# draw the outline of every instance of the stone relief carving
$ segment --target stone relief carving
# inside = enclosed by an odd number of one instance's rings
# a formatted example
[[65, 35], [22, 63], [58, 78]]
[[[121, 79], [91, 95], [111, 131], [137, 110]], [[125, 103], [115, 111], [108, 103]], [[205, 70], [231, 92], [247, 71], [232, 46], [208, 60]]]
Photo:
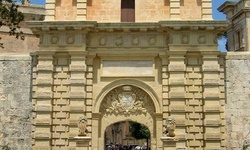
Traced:
[[155, 45], [157, 41], [157, 40], [156, 36], [149, 36], [149, 37], [148, 41], [149, 45]]
[[68, 35], [66, 41], [67, 44], [73, 44], [75, 40], [75, 39], [74, 35]]
[[57, 44], [59, 41], [59, 37], [57, 36], [51, 36], [51, 43], [53, 44]]
[[157, 47], [165, 47], [167, 44], [168, 40], [166, 40], [166, 36], [168, 35], [162, 34], [143, 34], [131, 33], [127, 34], [115, 33], [106, 34], [102, 33], [102, 34], [93, 33], [88, 35], [89, 41], [90, 41], [88, 45], [90, 47], [101, 47], [99, 46], [108, 47], [119, 47], [123, 46], [130, 47], [139, 47], [137, 46], [146, 47], [150, 47], [148, 46]]
[[116, 46], [120, 46], [123, 45], [123, 37], [121, 36], [117, 36], [115, 42]]
[[105, 46], [106, 44], [106, 37], [102, 36], [104, 37], [100, 37], [99, 40], [99, 45], [101, 46]]
[[137, 37], [133, 37], [132, 40], [132, 44], [136, 46], [138, 46], [140, 43], [140, 39]]
[[175, 137], [175, 133], [174, 133], [176, 125], [175, 119], [171, 116], [169, 116], [166, 121], [165, 125], [162, 126], [165, 128], [163, 132], [163, 135], [169, 137]]
[[188, 44], [189, 42], [189, 36], [187, 35], [182, 35], [182, 44]]
[[204, 36], [199, 36], [198, 41], [199, 44], [205, 44], [206, 42], [206, 37]]
[[141, 113], [145, 114], [149, 111], [153, 111], [152, 108], [153, 105], [150, 103], [148, 95], [145, 92], [138, 88], [128, 85], [127, 85], [116, 89], [112, 90], [106, 97], [103, 102], [101, 110], [105, 113], [110, 114], [119, 114], [121, 113], [125, 115], [136, 114], [141, 114]]
[[87, 119], [85, 115], [83, 116], [81, 116], [78, 120], [78, 125], [79, 131], [78, 136], [86, 136], [88, 131], [87, 128]]

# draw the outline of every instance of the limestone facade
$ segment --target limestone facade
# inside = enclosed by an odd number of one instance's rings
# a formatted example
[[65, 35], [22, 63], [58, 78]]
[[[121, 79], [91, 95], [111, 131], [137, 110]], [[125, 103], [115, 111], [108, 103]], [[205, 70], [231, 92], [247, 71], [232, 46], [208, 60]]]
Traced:
[[170, 115], [176, 119], [176, 136], [179, 140], [173, 149], [179, 148], [222, 149], [226, 146], [226, 137], [224, 107], [225, 102], [224, 77], [224, 57], [221, 53], [216, 51], [217, 43], [217, 36], [226, 26], [225, 22], [209, 21], [163, 21], [156, 23], [99, 23], [92, 21], [72, 21], [44, 22], [28, 22], [34, 32], [41, 35], [40, 50], [36, 52], [37, 62], [33, 69], [33, 109], [33, 117], [34, 121], [32, 141], [33, 149], [45, 149], [78, 148], [74, 138], [78, 133], [77, 122], [78, 118], [83, 114], [87, 116], [88, 120], [87, 124], [90, 131], [88, 135], [91, 139], [88, 149], [99, 150], [104, 149], [104, 131], [108, 126], [117, 122], [129, 120], [138, 122], [147, 126], [151, 133], [151, 149], [165, 149], [161, 140], [165, 119]]
[[[40, 35], [39, 51], [35, 42], [39, 40], [35, 38], [34, 42], [27, 42], [21, 50], [9, 48], [12, 52], [24, 53], [33, 50], [32, 57], [22, 58], [24, 56], [3, 57], [3, 82], [10, 81], [16, 81], [14, 85], [3, 86], [3, 96], [5, 96], [1, 113], [2, 127], [9, 126], [8, 130], [0, 130], [4, 136], [2, 145], [9, 144], [11, 148], [28, 149], [70, 149], [103, 150], [105, 138], [104, 132], [110, 125], [120, 122], [129, 120], [138, 122], [147, 126], [151, 133], [151, 148], [155, 150], [182, 149], [205, 149], [209, 150], [220, 149], [240, 149], [248, 139], [249, 110], [248, 106], [248, 53], [235, 54], [231, 53], [226, 55], [217, 51], [217, 36], [224, 32], [227, 23], [222, 21], [211, 21], [211, 0], [192, 1], [185, 1], [172, 0], [147, 2], [162, 13], [156, 16], [158, 11], [146, 9], [146, 4], [136, 4], [136, 23], [120, 23], [120, 15], [118, 11], [110, 17], [109, 11], [121, 6], [105, 0], [100, 3], [96, 1], [60, 1], [46, 0], [46, 21], [36, 22], [28, 22], [34, 34]], [[165, 121], [170, 115], [176, 119], [176, 143], [167, 143], [163, 134]], [[78, 119], [84, 115], [87, 117], [87, 124], [89, 132], [87, 136], [75, 138], [78, 134]], [[189, 16], [191, 6], [197, 10], [197, 14]], [[20, 93], [23, 104], [17, 97], [11, 98], [14, 93]], [[32, 122], [29, 117], [32, 107]], [[11, 135], [16, 132], [21, 136]], [[27, 35], [27, 41], [32, 41]], [[144, 18], [151, 15], [155, 17]], [[28, 80], [32, 77], [31, 84]], [[141, 12], [146, 10], [145, 15]], [[28, 100], [31, 95], [32, 101]], [[11, 96], [6, 98], [6, 94]]]

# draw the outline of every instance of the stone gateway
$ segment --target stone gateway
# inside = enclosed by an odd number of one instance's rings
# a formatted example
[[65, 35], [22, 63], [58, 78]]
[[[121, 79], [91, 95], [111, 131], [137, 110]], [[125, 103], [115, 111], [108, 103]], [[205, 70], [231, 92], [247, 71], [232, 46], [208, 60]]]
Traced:
[[[248, 52], [248, 29], [244, 25], [248, 23], [247, 13], [250, 6], [248, 0], [241, 0], [237, 2], [226, 2], [218, 9], [227, 14], [230, 26], [227, 21], [216, 21], [212, 19], [211, 0], [75, 0], [46, 0], [46, 11], [45, 20], [36, 19], [27, 23], [35, 36], [39, 36], [39, 48], [31, 52], [31, 57], [25, 56], [10, 56], [6, 54], [0, 57], [1, 61], [1, 103], [4, 107], [0, 108], [1, 129], [9, 125], [9, 128], [0, 132], [0, 146], [9, 146], [14, 149], [51, 150], [104, 150], [110, 140], [106, 137], [114, 138], [124, 133], [128, 133], [129, 122], [135, 122], [144, 125], [150, 133], [149, 145], [142, 143], [143, 147], [149, 146], [153, 150], [237, 150], [247, 146], [249, 141], [248, 133], [250, 128], [249, 105], [250, 84], [249, 79], [250, 54]], [[226, 31], [228, 38], [228, 47], [231, 52], [225, 53], [217, 51], [217, 39]], [[128, 135], [119, 136], [119, 141], [133, 139]], [[21, 124], [25, 130], [14, 128], [15, 124]], [[26, 40], [21, 47], [31, 47]], [[35, 41], [38, 41], [35, 37], [27, 37]], [[30, 36], [31, 30], [24, 33]], [[114, 147], [121, 143], [112, 143]], [[124, 123], [127, 128], [120, 126]], [[28, 108], [20, 110], [20, 107]], [[20, 143], [24, 140], [24, 144]]]

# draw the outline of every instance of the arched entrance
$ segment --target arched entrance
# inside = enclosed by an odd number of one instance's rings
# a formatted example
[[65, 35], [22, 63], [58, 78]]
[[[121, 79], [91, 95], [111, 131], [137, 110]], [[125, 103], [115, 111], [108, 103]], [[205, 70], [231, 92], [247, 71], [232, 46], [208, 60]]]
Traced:
[[[93, 135], [98, 135], [97, 140], [98, 142], [96, 146], [98, 150], [103, 150], [105, 146], [104, 142], [105, 140], [105, 131], [107, 127], [115, 123], [125, 121], [127, 120], [137, 122], [146, 126], [147, 126], [151, 134], [151, 142], [150, 144], [152, 149], [157, 149], [157, 139], [160, 139], [158, 134], [162, 132], [158, 128], [156, 133], [156, 128], [162, 127], [162, 119], [156, 119], [160, 117], [156, 115], [159, 114], [160, 107], [159, 106], [158, 99], [152, 89], [148, 86], [138, 81], [127, 80], [127, 82], [116, 81], [117, 84], [111, 83], [114, 85], [113, 88], [107, 89], [107, 91], [103, 91], [100, 95], [97, 101], [95, 109], [97, 112], [94, 121], [97, 126], [93, 126]], [[92, 140], [95, 140], [94, 136]], [[95, 144], [92, 145], [95, 147]]]
[[128, 120], [124, 120], [126, 121], [123, 121], [112, 124], [106, 128], [105, 133], [105, 141], [104, 141], [106, 149], [104, 150], [110, 150], [110, 149], [115, 147], [115, 148], [127, 150], [133, 149], [136, 147], [142, 147], [145, 149], [147, 149], [147, 145], [150, 149], [150, 143], [151, 135], [149, 129], [145, 125], [132, 121]]

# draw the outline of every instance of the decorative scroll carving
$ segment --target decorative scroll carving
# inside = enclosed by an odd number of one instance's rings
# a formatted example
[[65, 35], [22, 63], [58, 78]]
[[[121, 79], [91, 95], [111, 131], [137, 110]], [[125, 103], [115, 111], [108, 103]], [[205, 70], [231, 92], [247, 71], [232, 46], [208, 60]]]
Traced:
[[104, 100], [104, 101], [101, 108], [102, 112], [109, 114], [119, 114], [121, 113], [125, 115], [135, 114], [139, 114], [144, 113], [145, 115], [148, 111], [152, 111], [152, 106], [153, 106], [149, 100], [149, 96], [143, 91], [141, 89], [128, 85], [127, 85], [115, 89], [110, 92], [109, 93]]
[[81, 116], [78, 121], [78, 125], [79, 131], [78, 136], [86, 136], [88, 131], [87, 128], [87, 119], [85, 115], [83, 116]]
[[166, 123], [167, 124], [163, 125], [165, 129], [163, 133], [165, 135], [163, 136], [171, 137], [175, 137], [175, 133], [174, 133], [176, 125], [175, 119], [173, 117], [169, 116], [166, 121]]

